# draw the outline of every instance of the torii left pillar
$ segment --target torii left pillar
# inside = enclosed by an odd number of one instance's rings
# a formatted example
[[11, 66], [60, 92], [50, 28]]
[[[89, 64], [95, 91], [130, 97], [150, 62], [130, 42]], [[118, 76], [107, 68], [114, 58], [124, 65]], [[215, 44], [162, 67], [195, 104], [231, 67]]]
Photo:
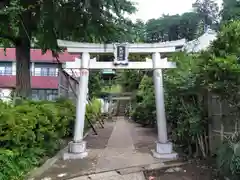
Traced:
[[69, 143], [68, 148], [68, 152], [63, 154], [63, 158], [64, 160], [71, 159], [80, 159], [84, 158], [88, 156], [88, 153], [86, 149], [86, 143], [83, 139], [84, 131], [85, 114], [86, 108], [86, 103], [88, 87], [89, 75], [89, 70], [90, 54], [86, 52], [82, 53], [81, 73], [79, 85], [78, 96], [76, 108], [76, 117], [74, 129], [74, 136], [73, 141]]

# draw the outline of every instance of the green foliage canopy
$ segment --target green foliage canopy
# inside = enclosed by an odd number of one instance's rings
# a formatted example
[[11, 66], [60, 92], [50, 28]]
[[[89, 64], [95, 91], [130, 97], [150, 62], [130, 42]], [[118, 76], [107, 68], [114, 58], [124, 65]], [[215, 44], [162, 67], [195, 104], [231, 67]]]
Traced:
[[149, 42], [156, 42], [165, 41], [176, 40], [181, 38], [185, 38], [189, 40], [190, 40], [194, 39], [195, 35], [195, 33], [197, 30], [198, 25], [201, 19], [196, 12], [189, 12], [187, 13], [182, 14], [184, 15], [172, 15], [174, 16], [165, 15], [162, 17], [157, 19], [153, 19], [149, 20], [146, 24], [146, 41]]
[[222, 21], [225, 22], [232, 20], [239, 20], [240, 16], [240, 2], [237, 0], [223, 0], [223, 8], [221, 13], [222, 15]]
[[30, 50], [31, 46], [40, 47], [44, 52], [48, 49], [54, 50], [58, 50], [57, 43], [57, 39], [61, 39], [85, 42], [109, 42], [121, 40], [128, 32], [126, 27], [131, 26], [131, 21], [123, 17], [125, 14], [132, 13], [136, 10], [134, 4], [127, 0], [44, 0], [4, 0], [0, 2], [0, 38], [1, 42], [5, 47], [12, 46], [16, 48], [16, 57], [17, 61], [16, 68], [16, 89], [17, 95], [25, 98], [29, 97], [31, 88], [30, 79]]

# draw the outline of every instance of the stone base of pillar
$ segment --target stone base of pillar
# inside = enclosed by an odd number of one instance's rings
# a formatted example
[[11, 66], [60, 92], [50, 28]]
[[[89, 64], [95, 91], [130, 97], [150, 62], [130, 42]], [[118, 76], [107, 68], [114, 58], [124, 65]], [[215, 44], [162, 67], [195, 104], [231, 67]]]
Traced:
[[68, 145], [68, 152], [63, 153], [63, 160], [78, 159], [82, 159], [88, 156], [88, 152], [86, 150], [86, 142], [84, 141], [80, 141], [82, 142], [70, 142]]
[[165, 144], [157, 142], [156, 145], [156, 150], [152, 150], [153, 157], [160, 159], [168, 159], [173, 160], [178, 158], [178, 154], [174, 152], [173, 151], [173, 147], [172, 143], [168, 142], [170, 143], [163, 143]]

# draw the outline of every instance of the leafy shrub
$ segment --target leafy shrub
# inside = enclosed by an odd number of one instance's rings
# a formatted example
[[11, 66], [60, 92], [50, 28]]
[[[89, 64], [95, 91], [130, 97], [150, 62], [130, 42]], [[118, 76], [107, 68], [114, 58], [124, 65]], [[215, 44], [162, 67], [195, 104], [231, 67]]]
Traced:
[[[72, 135], [72, 131], [75, 118], [75, 107], [69, 100], [60, 99], [55, 102], [41, 101], [37, 102], [31, 101], [25, 101], [16, 106], [11, 106], [0, 101], [0, 146], [1, 144], [0, 153], [0, 180], [10, 179], [8, 180], [23, 179], [25, 174], [33, 168], [33, 167], [41, 165], [46, 157], [53, 155], [61, 146], [63, 139]], [[86, 118], [98, 118], [101, 114], [99, 103], [97, 100], [92, 100], [87, 107]], [[88, 126], [84, 127], [88, 129]]]
[[[101, 102], [97, 99], [91, 99], [93, 100], [89, 102], [86, 106], [86, 120], [91, 120], [91, 122], [95, 122], [98, 118], [101, 118]], [[88, 122], [89, 121], [85, 121], [85, 129], [89, 128], [90, 126]]]
[[94, 99], [89, 103], [87, 104], [86, 109], [86, 118], [88, 118], [92, 120], [96, 120], [96, 118], [100, 117], [101, 113], [101, 104], [100, 100], [96, 99]]
[[137, 93], [135, 105], [134, 104], [133, 109], [130, 114], [131, 114], [131, 118], [135, 120], [135, 121], [144, 125], [156, 124], [155, 123], [156, 117], [155, 108], [156, 110], [155, 101], [154, 90], [153, 86], [153, 82], [152, 77], [145, 75], [142, 79], [140, 83], [139, 88]]
[[239, 180], [240, 178], [240, 156], [239, 152], [240, 148], [240, 134], [238, 133], [237, 133], [232, 136], [227, 138], [220, 148], [219, 148], [217, 156], [217, 164], [221, 174], [224, 176], [225, 176], [232, 180]]

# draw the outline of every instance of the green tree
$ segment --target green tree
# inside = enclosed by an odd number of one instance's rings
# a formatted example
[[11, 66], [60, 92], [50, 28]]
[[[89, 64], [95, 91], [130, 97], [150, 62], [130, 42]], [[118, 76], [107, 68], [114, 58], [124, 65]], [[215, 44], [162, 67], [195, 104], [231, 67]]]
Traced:
[[89, 96], [90, 98], [95, 97], [100, 95], [102, 87], [104, 84], [103, 80], [101, 79], [102, 75], [102, 72], [100, 71], [91, 71], [89, 77], [89, 84], [88, 88], [89, 90]]
[[116, 81], [122, 88], [124, 92], [131, 92], [135, 91], [138, 87], [142, 78], [143, 72], [141, 71], [123, 70], [125, 71], [121, 71], [117, 73]]
[[212, 45], [211, 50], [215, 56], [220, 57], [226, 57], [230, 55], [234, 55], [238, 57], [239, 57], [240, 53], [240, 20], [237, 20], [230, 23], [223, 25], [217, 37], [217, 40], [214, 41]]
[[201, 18], [199, 17], [197, 13], [193, 12], [187, 12], [183, 14], [182, 13], [180, 20], [180, 37], [182, 38], [186, 38], [188, 40], [192, 40], [196, 38], [197, 31], [199, 30], [198, 26], [201, 22]]
[[125, 26], [130, 22], [122, 16], [126, 13], [131, 13], [135, 11], [133, 3], [127, 0], [63, 0], [4, 0], [0, 2], [0, 39], [5, 47], [10, 46], [14, 46], [16, 49], [16, 57], [17, 63], [16, 67], [17, 71], [16, 80], [16, 89], [17, 95], [26, 98], [29, 96], [31, 87], [30, 80], [30, 52], [31, 44], [33, 43], [44, 51], [48, 49], [57, 50], [57, 39], [75, 40], [76, 41], [105, 42], [108, 40], [112, 41], [118, 35], [126, 33]]
[[181, 15], [172, 15], [174, 16], [165, 15], [162, 17], [157, 19], [153, 19], [149, 20], [146, 24], [146, 34], [147, 42], [156, 42], [165, 41], [176, 40], [181, 38], [185, 38], [189, 40], [190, 40], [194, 39], [200, 19], [197, 13], [193, 12], [187, 12], [180, 16]]
[[[117, 71], [117, 74], [115, 79], [117, 84], [119, 84], [124, 92], [131, 92], [135, 91], [138, 87], [141, 81], [144, 74], [147, 74], [147, 72], [142, 71], [124, 70], [121, 70]], [[130, 54], [129, 59], [129, 61], [146, 61], [146, 57], [148, 57], [147, 55], [143, 54], [138, 55], [136, 54]]]
[[231, 20], [238, 20], [240, 17], [240, 1], [236, 0], [223, 0], [223, 8], [221, 14], [222, 12], [222, 20], [223, 22]]
[[[179, 16], [177, 15], [171, 16], [167, 15], [163, 15], [163, 17], [156, 19], [150, 19], [146, 24], [146, 28], [147, 42], [157, 42], [168, 41], [166, 40], [177, 38], [178, 34], [178, 28], [177, 28], [179, 21]], [[170, 33], [171, 29], [173, 33], [173, 34]]]
[[196, 0], [196, 1], [193, 5], [193, 9], [194, 7], [196, 12], [197, 12], [204, 22], [205, 27], [207, 25], [213, 26], [214, 24], [218, 24], [219, 18], [219, 8], [217, 3], [213, 0]]
[[131, 114], [132, 118], [137, 122], [145, 126], [146, 125], [154, 125], [156, 120], [156, 114], [155, 97], [153, 85], [153, 81], [152, 76], [144, 75], [145, 76], [141, 76], [141, 78], [140, 82], [138, 86], [138, 90], [136, 96], [135, 102], [133, 102], [133, 108]]
[[144, 22], [142, 20], [138, 19], [137, 19], [136, 23], [133, 24], [132, 31], [132, 38], [133, 42], [144, 42], [146, 39], [146, 26]]

